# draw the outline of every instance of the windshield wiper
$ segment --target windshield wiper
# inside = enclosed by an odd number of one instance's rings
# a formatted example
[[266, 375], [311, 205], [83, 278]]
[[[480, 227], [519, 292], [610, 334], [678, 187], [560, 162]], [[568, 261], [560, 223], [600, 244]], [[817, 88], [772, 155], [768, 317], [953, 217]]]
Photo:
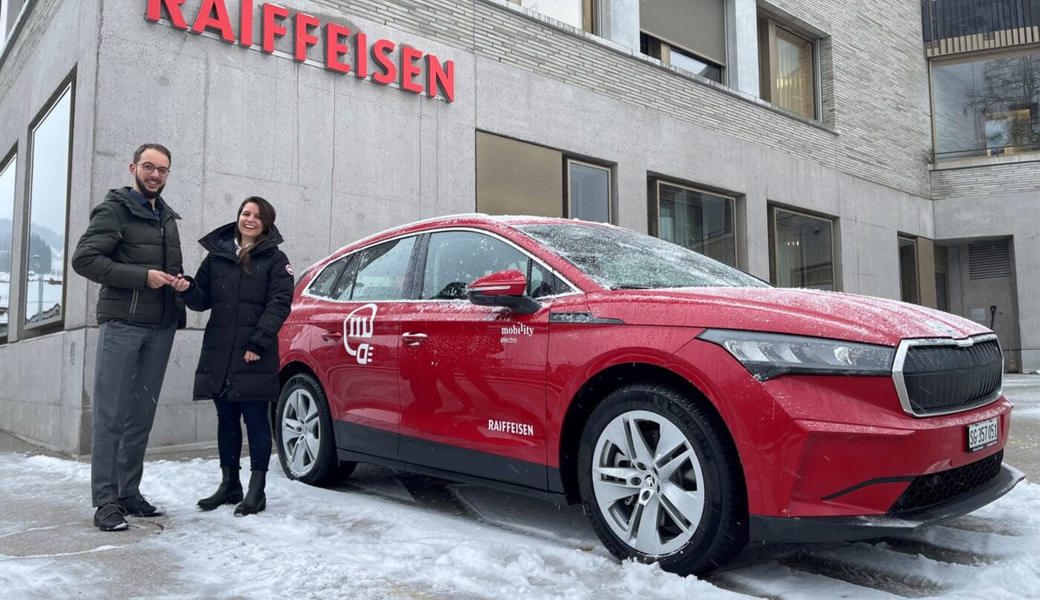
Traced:
[[624, 284], [617, 284], [610, 287], [611, 290], [636, 289], [654, 289], [659, 286], [654, 286], [643, 284], [626, 283]]

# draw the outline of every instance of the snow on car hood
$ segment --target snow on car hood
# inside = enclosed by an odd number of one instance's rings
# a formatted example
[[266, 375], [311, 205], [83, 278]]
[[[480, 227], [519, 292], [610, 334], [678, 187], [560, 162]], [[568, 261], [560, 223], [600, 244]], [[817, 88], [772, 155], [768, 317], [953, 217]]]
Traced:
[[812, 336], [895, 346], [903, 338], [963, 338], [991, 331], [987, 327], [961, 317], [925, 307], [887, 299], [836, 292], [783, 288], [684, 288], [660, 290], [623, 290], [590, 294], [587, 299], [595, 317], [616, 317], [629, 324], [652, 325], [684, 325], [693, 327], [738, 329]]

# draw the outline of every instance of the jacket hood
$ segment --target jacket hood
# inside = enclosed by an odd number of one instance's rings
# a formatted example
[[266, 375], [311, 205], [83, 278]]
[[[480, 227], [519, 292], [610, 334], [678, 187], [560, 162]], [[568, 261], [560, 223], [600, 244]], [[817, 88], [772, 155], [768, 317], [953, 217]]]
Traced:
[[[134, 197], [131, 193], [131, 188], [127, 186], [119, 188], [110, 189], [106, 196], [105, 201], [111, 201], [120, 202], [124, 204], [132, 214], [139, 217], [149, 219], [153, 219], [154, 215], [144, 208]], [[163, 200], [159, 195], [156, 199], [156, 203], [170, 218], [181, 219], [180, 215], [175, 211]]]
[[[235, 259], [237, 256], [235, 251], [234, 238], [237, 228], [237, 220], [216, 228], [198, 240], [205, 250], [212, 253], [226, 256]], [[253, 251], [254, 255], [275, 248], [284, 241], [277, 227], [273, 224], [269, 226], [266, 239], [259, 243]]]
[[959, 339], [990, 332], [988, 328], [962, 317], [921, 306], [887, 299], [835, 292], [782, 288], [699, 288], [695, 289], [621, 291], [590, 294], [588, 301], [596, 317], [615, 317], [631, 324], [660, 325], [685, 325], [693, 327], [735, 329], [841, 339], [894, 346], [906, 338], [942, 338]]

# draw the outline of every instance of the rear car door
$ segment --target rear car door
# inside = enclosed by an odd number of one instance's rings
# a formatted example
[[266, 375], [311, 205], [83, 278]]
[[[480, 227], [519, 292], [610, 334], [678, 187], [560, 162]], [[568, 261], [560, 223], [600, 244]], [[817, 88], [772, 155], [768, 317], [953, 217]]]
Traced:
[[400, 423], [400, 404], [397, 363], [401, 329], [400, 317], [414, 305], [407, 301], [412, 286], [411, 269], [417, 237], [411, 236], [385, 242], [366, 248], [347, 257], [322, 313], [312, 320], [322, 328], [322, 339], [326, 341], [321, 361], [325, 368], [331, 415], [338, 445], [347, 450], [387, 457], [396, 457], [397, 434]]

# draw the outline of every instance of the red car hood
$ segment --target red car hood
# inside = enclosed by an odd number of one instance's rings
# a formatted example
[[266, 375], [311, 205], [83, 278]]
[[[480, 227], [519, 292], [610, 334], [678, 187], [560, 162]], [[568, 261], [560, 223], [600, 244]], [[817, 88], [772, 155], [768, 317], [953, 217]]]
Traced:
[[958, 316], [917, 305], [879, 298], [844, 293], [782, 288], [691, 288], [662, 290], [624, 290], [589, 294], [587, 299], [594, 316], [618, 318], [629, 324], [736, 329], [804, 335], [895, 346], [903, 338], [962, 338], [991, 331], [986, 327]]

